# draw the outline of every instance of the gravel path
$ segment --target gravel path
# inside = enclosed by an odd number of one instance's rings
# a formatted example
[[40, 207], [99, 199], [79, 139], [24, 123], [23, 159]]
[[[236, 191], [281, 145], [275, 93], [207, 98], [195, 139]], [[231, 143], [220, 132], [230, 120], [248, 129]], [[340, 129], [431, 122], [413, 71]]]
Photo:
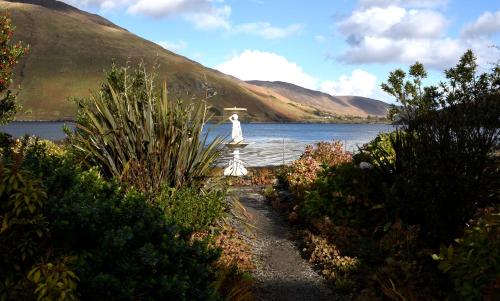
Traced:
[[339, 300], [337, 296], [332, 292], [324, 280], [300, 254], [291, 238], [292, 234], [285, 220], [266, 203], [259, 187], [251, 186], [234, 188], [241, 202], [252, 216], [252, 222], [255, 227], [255, 236], [251, 241], [256, 257], [256, 268], [253, 275], [257, 281], [255, 295], [257, 300], [304, 300], [308, 301], [323, 300]]

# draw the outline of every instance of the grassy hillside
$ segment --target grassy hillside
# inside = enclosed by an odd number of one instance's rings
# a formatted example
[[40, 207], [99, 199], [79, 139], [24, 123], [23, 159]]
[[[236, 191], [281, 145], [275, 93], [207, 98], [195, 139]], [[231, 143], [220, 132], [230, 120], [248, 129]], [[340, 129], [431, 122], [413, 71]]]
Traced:
[[[76, 108], [67, 99], [72, 96], [81, 97], [88, 96], [90, 90], [98, 88], [103, 79], [103, 70], [108, 69], [114, 59], [119, 65], [129, 61], [134, 64], [142, 60], [151, 65], [155, 62], [159, 64], [160, 79], [167, 81], [170, 93], [174, 97], [199, 100], [204, 97], [207, 90], [216, 91], [216, 95], [209, 100], [215, 112], [222, 112], [222, 108], [230, 106], [239, 106], [248, 108], [249, 118], [258, 121], [296, 121], [309, 120], [315, 117], [315, 108], [308, 104], [300, 104], [270, 89], [255, 86], [201, 65], [184, 57], [175, 54], [151, 42], [137, 36], [99, 16], [87, 13], [55, 0], [26, 0], [22, 1], [0, 1], [0, 10], [8, 10], [16, 27], [15, 38], [30, 44], [30, 53], [20, 63], [16, 71], [16, 85], [20, 84], [22, 88], [18, 98], [24, 109], [18, 114], [18, 119], [31, 120], [48, 120], [72, 118]], [[368, 115], [361, 111], [357, 115], [362, 116]]]
[[255, 81], [249, 81], [248, 83], [269, 89], [287, 98], [287, 99], [306, 106], [315, 107], [319, 112], [343, 116], [357, 116], [366, 117], [367, 115], [384, 117], [387, 113], [388, 105], [384, 102], [369, 98], [354, 96], [334, 96], [321, 92], [308, 89], [295, 85], [289, 83], [281, 82]]

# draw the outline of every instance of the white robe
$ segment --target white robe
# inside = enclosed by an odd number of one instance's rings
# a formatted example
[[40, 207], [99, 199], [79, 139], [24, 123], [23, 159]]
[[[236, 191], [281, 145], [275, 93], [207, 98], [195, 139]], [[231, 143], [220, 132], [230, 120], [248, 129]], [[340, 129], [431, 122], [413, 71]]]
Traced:
[[232, 142], [237, 143], [238, 143], [244, 140], [243, 139], [241, 127], [240, 123], [236, 114], [234, 114], [229, 118], [232, 123], [232, 135], [231, 133]]

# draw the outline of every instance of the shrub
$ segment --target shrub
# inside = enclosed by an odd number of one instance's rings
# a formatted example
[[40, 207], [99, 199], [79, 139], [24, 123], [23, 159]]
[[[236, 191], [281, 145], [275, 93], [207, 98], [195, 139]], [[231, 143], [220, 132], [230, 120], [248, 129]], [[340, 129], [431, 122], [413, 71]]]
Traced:
[[[83, 299], [93, 300], [112, 299], [135, 299], [145, 297], [154, 299], [209, 300], [216, 298], [210, 285], [215, 280], [212, 265], [218, 256], [218, 252], [209, 249], [203, 241], [190, 243], [178, 237], [175, 228], [167, 224], [162, 211], [147, 204], [143, 195], [132, 191], [126, 193], [115, 183], [108, 183], [94, 170], [83, 172], [68, 170], [66, 166], [55, 171], [48, 192], [58, 191], [62, 193], [50, 195], [47, 216], [51, 223], [51, 229], [55, 247], [62, 252], [77, 257], [72, 264], [76, 274], [80, 279], [78, 290]], [[59, 187], [63, 184], [66, 188]]]
[[351, 163], [345, 163], [330, 168], [326, 168], [318, 174], [318, 178], [306, 193], [304, 197], [302, 213], [309, 219], [325, 216], [329, 217], [334, 225], [346, 225], [358, 227], [376, 224], [378, 222], [379, 212], [383, 207], [382, 203], [383, 199], [382, 187], [378, 183], [375, 176], [372, 171], [366, 170], [362, 170]]
[[394, 166], [395, 162], [395, 154], [394, 149], [392, 145], [392, 141], [396, 135], [396, 131], [391, 133], [382, 133], [378, 134], [375, 138], [361, 147], [359, 152], [353, 156], [353, 160], [358, 164], [362, 162], [367, 162], [375, 166], [380, 167], [390, 167]]
[[19, 169], [19, 165], [11, 165], [7, 167], [0, 163], [0, 288], [0, 300], [7, 300], [24, 299], [32, 294], [34, 287], [26, 277], [27, 273], [44, 253], [43, 243], [47, 238], [48, 230], [46, 218], [42, 213], [42, 208], [47, 195], [41, 186], [41, 182], [32, 178], [30, 174]]
[[12, 82], [12, 75], [14, 70], [14, 66], [18, 63], [19, 59], [26, 53], [28, 49], [20, 41], [15, 44], [11, 44], [15, 27], [12, 25], [11, 20], [8, 15], [4, 14], [0, 16], [0, 124], [3, 124], [7, 123], [13, 119], [17, 109], [17, 106], [15, 102], [16, 94], [9, 90], [9, 87]]
[[164, 187], [157, 201], [158, 206], [164, 211], [166, 219], [184, 230], [191, 232], [207, 230], [209, 226], [213, 226], [216, 221], [221, 219], [226, 208], [226, 191], [215, 188], [207, 191], [203, 191], [190, 187], [185, 187], [178, 190], [172, 188]]
[[205, 101], [188, 104], [178, 101], [168, 101], [165, 83], [161, 90], [155, 87], [155, 73], [149, 74], [142, 64], [137, 69], [130, 72], [128, 67], [119, 68], [115, 66], [107, 73], [107, 81], [98, 92], [94, 92], [90, 99], [77, 101], [79, 107], [76, 132], [70, 135], [70, 141], [77, 155], [83, 160], [99, 166], [105, 175], [114, 177], [144, 192], [158, 193], [163, 184], [176, 188], [188, 185], [209, 175], [210, 169], [220, 154], [222, 138], [217, 137], [211, 142], [207, 141], [209, 133], [202, 134], [203, 126], [210, 118]]
[[421, 87], [421, 81], [427, 74], [419, 62], [409, 68], [411, 77], [408, 81], [406, 75], [401, 69], [391, 73], [387, 84], [383, 85], [384, 90], [396, 97], [401, 104], [395, 111], [403, 124], [401, 130], [397, 131], [391, 141], [395, 156], [394, 167], [390, 174], [385, 173], [391, 191], [386, 204], [392, 215], [398, 214], [407, 224], [422, 224], [422, 234], [428, 237], [428, 242], [435, 247], [441, 242], [449, 242], [461, 232], [464, 225], [478, 206], [485, 206], [495, 201], [492, 192], [499, 190], [487, 178], [495, 178], [487, 173], [494, 172], [498, 177], [498, 170], [488, 168], [493, 165], [493, 151], [498, 148], [500, 105], [498, 101], [500, 86], [500, 68], [496, 67], [491, 73], [478, 75], [476, 61], [472, 52], [468, 51], [462, 57], [457, 65], [445, 72], [448, 83], [442, 83], [440, 87]]
[[495, 208], [489, 208], [480, 210], [475, 219], [471, 221], [470, 226], [466, 228], [465, 232], [462, 238], [456, 239], [456, 243], [446, 247], [441, 247], [441, 251], [439, 255], [433, 255], [433, 258], [440, 261], [439, 265], [439, 269], [448, 275], [454, 287], [454, 295], [449, 299], [458, 300], [496, 300], [500, 294], [500, 207]]
[[341, 251], [334, 245], [330, 243], [325, 239], [306, 232], [305, 240], [306, 250], [310, 255], [309, 261], [318, 265], [321, 267], [323, 276], [325, 276], [328, 280], [333, 282], [336, 288], [342, 290], [350, 290], [354, 284], [351, 278], [352, 274], [358, 270], [360, 266], [360, 261], [356, 258], [343, 255]]
[[[218, 299], [213, 286], [216, 273], [214, 265], [220, 253], [203, 241], [188, 241], [179, 236], [176, 227], [168, 222], [160, 209], [147, 203], [144, 195], [131, 189], [125, 191], [118, 183], [105, 180], [95, 168], [83, 172], [71, 161], [52, 153], [44, 142], [34, 140], [25, 147], [16, 148], [12, 162], [19, 163], [7, 168], [0, 164], [0, 222], [3, 226], [0, 232], [0, 297], [9, 300], [38, 299], [45, 300], [81, 298], [85, 300], [148, 299], [211, 300]], [[31, 169], [37, 176], [24, 170]]]
[[334, 166], [351, 160], [351, 154], [345, 151], [342, 142], [338, 141], [331, 142], [319, 142], [314, 145], [316, 146], [308, 145], [299, 159], [293, 162], [287, 171], [286, 177], [286, 181], [290, 188], [296, 192], [300, 192], [305, 189], [316, 180], [318, 172], [321, 170], [321, 166]]
[[62, 300], [77, 300], [76, 291], [79, 278], [69, 269], [67, 264], [71, 262], [71, 258], [66, 257], [55, 264], [51, 263], [52, 262], [38, 264], [28, 273], [27, 278], [35, 284], [36, 288], [34, 292], [38, 300], [43, 301]]

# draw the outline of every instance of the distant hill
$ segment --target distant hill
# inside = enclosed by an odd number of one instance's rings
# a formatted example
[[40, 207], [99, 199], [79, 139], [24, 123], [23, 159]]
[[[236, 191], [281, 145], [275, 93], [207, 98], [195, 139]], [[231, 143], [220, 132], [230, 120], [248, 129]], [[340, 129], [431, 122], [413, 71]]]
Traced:
[[[24, 109], [18, 114], [18, 119], [29, 120], [52, 120], [73, 118], [75, 111], [74, 105], [66, 99], [73, 96], [82, 97], [88, 96], [90, 90], [97, 89], [104, 78], [103, 71], [109, 68], [113, 60], [120, 64], [130, 61], [132, 65], [142, 60], [150, 65], [159, 63], [160, 80], [166, 80], [172, 97], [179, 97], [185, 99], [203, 99], [208, 88], [217, 94], [209, 100], [213, 113], [222, 114], [222, 108], [236, 106], [248, 108], [249, 118], [255, 121], [308, 121], [318, 117], [318, 111], [334, 112], [338, 115], [348, 114], [357, 116], [384, 115], [376, 101], [357, 98], [340, 98], [342, 105], [336, 107], [325, 105], [328, 101], [322, 93], [318, 94], [320, 98], [314, 101], [314, 97], [298, 97], [299, 93], [288, 89], [248, 83], [203, 66], [196, 62], [167, 50], [128, 31], [99, 16], [85, 12], [64, 3], [53, 0], [34, 0], [0, 1], [0, 10], [8, 10], [16, 27], [15, 38], [30, 44], [30, 52], [17, 66], [15, 77], [15, 85], [21, 84], [22, 89], [18, 98]], [[303, 89], [310, 92], [301, 94], [313, 95], [312, 91]]]
[[316, 108], [321, 111], [342, 116], [346, 115], [355, 116], [360, 116], [365, 117], [369, 115], [372, 116], [383, 117], [387, 116], [388, 104], [384, 102], [370, 98], [355, 96], [333, 96], [326, 93], [308, 89], [292, 84], [284, 82], [254, 81], [246, 81], [249, 83], [258, 86], [270, 89], [292, 101], [305, 105]]

